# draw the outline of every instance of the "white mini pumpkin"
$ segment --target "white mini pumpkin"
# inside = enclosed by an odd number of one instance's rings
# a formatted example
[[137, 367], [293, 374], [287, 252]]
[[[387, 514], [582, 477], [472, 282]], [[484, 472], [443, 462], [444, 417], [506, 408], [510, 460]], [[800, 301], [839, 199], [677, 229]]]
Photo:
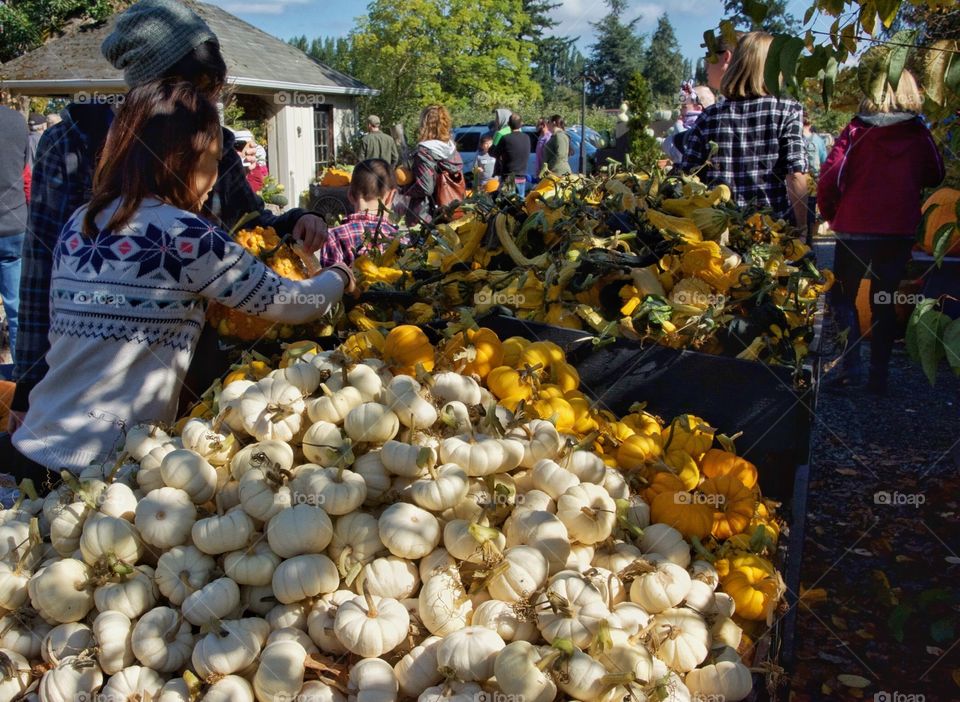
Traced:
[[347, 435], [353, 442], [358, 443], [382, 444], [395, 437], [399, 430], [400, 422], [396, 414], [385, 405], [374, 402], [367, 402], [350, 411], [344, 421], [344, 429]]
[[506, 644], [496, 632], [485, 627], [469, 626], [445, 636], [437, 648], [437, 662], [440, 669], [448, 671], [451, 676], [466, 682], [474, 681], [484, 682], [493, 676], [497, 656], [504, 648]]
[[240, 400], [239, 410], [245, 431], [258, 441], [273, 440], [289, 442], [300, 432], [305, 407], [302, 391], [284, 379], [267, 377], [260, 380], [253, 386], [248, 388]]
[[133, 622], [122, 613], [114, 611], [101, 611], [93, 622], [92, 630], [97, 644], [97, 659], [105, 674], [112, 675], [131, 665], [135, 659], [132, 648], [132, 640]]
[[656, 614], [677, 606], [687, 597], [691, 587], [691, 579], [688, 573], [684, 568], [666, 560], [654, 566], [648, 566], [650, 570], [638, 574], [634, 579], [630, 588], [630, 599], [651, 614]]
[[219, 514], [196, 521], [191, 527], [191, 541], [199, 550], [211, 555], [217, 555], [240, 549], [246, 545], [254, 532], [255, 528], [253, 521], [243, 509], [233, 509], [224, 514]]
[[213, 558], [203, 553], [193, 545], [175, 547], [160, 556], [155, 573], [156, 583], [161, 593], [175, 606], [180, 606], [187, 596], [199, 590], [209, 582], [216, 564]]
[[190, 658], [194, 643], [190, 624], [178, 611], [168, 607], [157, 607], [146, 613], [135, 623], [131, 638], [132, 649], [135, 656], [143, 665], [162, 673], [170, 673], [180, 669]]
[[169, 549], [184, 544], [188, 539], [196, 519], [196, 507], [189, 494], [180, 488], [165, 487], [149, 493], [138, 503], [134, 522], [138, 531], [145, 542], [160, 549]]
[[75, 622], [85, 618], [94, 605], [92, 578], [94, 572], [83, 562], [75, 559], [67, 558], [52, 563], [38, 570], [31, 578], [28, 585], [28, 592], [32, 606], [48, 621], [62, 623]]
[[276, 641], [265, 647], [261, 653], [259, 665], [253, 678], [253, 689], [258, 700], [294, 699], [303, 684], [307, 652], [297, 641], [289, 640]]
[[406, 638], [410, 619], [406, 608], [399, 602], [391, 598], [382, 598], [367, 594], [355, 598], [339, 606], [335, 617], [334, 630], [339, 641], [350, 651], [365, 658], [379, 657], [393, 650]]
[[271, 549], [283, 559], [307, 553], [320, 553], [326, 549], [332, 539], [333, 527], [331, 520], [326, 511], [319, 506], [298, 503], [284, 509], [273, 516], [266, 525], [266, 536]]
[[240, 593], [238, 584], [228, 577], [223, 577], [212, 581], [199, 590], [186, 597], [181, 606], [181, 612], [184, 618], [194, 625], [200, 626], [212, 621], [218, 621], [225, 618], [240, 606]]
[[285, 604], [289, 604], [333, 592], [338, 588], [340, 577], [335, 565], [327, 556], [318, 554], [308, 554], [295, 556], [280, 563], [273, 574], [272, 581], [273, 590], [278, 601]]
[[427, 555], [437, 547], [441, 539], [441, 529], [438, 521], [432, 514], [414, 505], [403, 503], [397, 503], [384, 510], [378, 522], [379, 535], [382, 542], [394, 556], [409, 559], [417, 559]]
[[186, 449], [179, 449], [166, 454], [161, 463], [161, 476], [165, 485], [182, 490], [187, 493], [193, 503], [201, 504], [210, 500], [214, 495], [218, 482], [218, 478], [216, 470], [204, 457], [193, 451]]
[[594, 544], [609, 538], [616, 522], [616, 505], [604, 488], [592, 483], [581, 483], [566, 490], [557, 500], [557, 516], [565, 525], [571, 538], [581, 543]]
[[655, 616], [652, 623], [652, 645], [655, 655], [667, 665], [670, 669], [679, 673], [685, 673], [691, 671], [704, 661], [707, 655], [710, 637], [706, 624], [700, 615], [690, 609], [677, 608], [667, 610]]

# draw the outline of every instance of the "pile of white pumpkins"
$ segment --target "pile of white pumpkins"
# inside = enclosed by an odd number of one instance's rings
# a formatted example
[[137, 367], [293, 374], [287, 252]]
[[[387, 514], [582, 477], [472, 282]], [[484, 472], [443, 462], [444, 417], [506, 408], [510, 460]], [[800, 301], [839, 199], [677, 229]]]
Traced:
[[216, 420], [191, 419], [174, 438], [153, 425], [131, 428], [116, 464], [90, 468], [41, 499], [26, 498], [0, 514], [0, 700], [70, 701], [357, 702], [498, 702], [743, 699], [752, 691], [752, 677], [736, 650], [742, 638], [731, 597], [719, 591], [714, 566], [691, 558], [690, 544], [670, 526], [649, 523], [649, 508], [619, 473], [560, 433], [549, 420], [517, 420], [474, 379], [451, 372], [395, 376], [377, 359], [354, 364], [338, 352], [311, 352], [258, 381], [233, 381], [222, 390]]

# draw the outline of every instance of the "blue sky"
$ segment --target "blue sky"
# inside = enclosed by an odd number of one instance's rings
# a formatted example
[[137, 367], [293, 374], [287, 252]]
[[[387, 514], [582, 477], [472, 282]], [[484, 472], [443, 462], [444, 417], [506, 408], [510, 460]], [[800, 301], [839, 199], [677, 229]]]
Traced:
[[[267, 32], [284, 39], [305, 33], [310, 38], [316, 36], [339, 36], [347, 34], [354, 25], [355, 18], [366, 14], [367, 0], [266, 0], [259, 2], [247, 0], [207, 0], [224, 8]], [[684, 55], [693, 60], [701, 55], [702, 32], [717, 25], [723, 15], [723, 0], [629, 0], [628, 20], [639, 16], [638, 28], [640, 32], [650, 34], [655, 27], [659, 16], [667, 12], [675, 29]], [[593, 39], [590, 22], [598, 19], [608, 10], [603, 0], [563, 0], [562, 5], [555, 12], [559, 24], [554, 33], [567, 36], [580, 36], [580, 49], [586, 53]], [[810, 3], [804, 0], [791, 0], [788, 5], [793, 13], [801, 19], [805, 9]]]

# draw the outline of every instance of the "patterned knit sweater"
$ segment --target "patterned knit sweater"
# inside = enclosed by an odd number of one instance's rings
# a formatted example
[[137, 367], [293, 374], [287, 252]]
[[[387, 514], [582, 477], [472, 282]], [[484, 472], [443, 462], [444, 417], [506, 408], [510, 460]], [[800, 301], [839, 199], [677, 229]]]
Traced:
[[81, 232], [85, 207], [78, 210], [64, 228], [55, 248], [51, 287], [51, 347], [46, 356], [50, 370], [32, 392], [24, 425], [13, 435], [13, 443], [26, 456], [52, 470], [68, 469], [77, 473], [92, 462], [104, 462], [123, 440], [123, 429], [145, 421], [173, 422], [176, 416], [179, 391], [204, 321], [206, 301], [211, 300], [277, 322], [302, 324], [325, 314], [343, 295], [343, 278], [333, 271], [299, 283], [283, 279], [233, 241], [229, 235], [195, 215], [155, 200], [147, 200], [122, 232], [102, 231], [117, 203], [98, 215], [99, 234], [88, 237]]

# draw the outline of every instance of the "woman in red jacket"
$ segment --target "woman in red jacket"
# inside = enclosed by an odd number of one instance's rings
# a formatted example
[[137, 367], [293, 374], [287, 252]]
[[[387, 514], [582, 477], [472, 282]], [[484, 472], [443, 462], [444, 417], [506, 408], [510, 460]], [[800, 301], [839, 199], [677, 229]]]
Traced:
[[922, 102], [915, 78], [905, 70], [895, 92], [888, 88], [880, 105], [866, 97], [860, 104], [859, 112], [838, 138], [821, 170], [817, 193], [820, 210], [836, 234], [835, 272], [837, 282], [831, 293], [833, 313], [839, 329], [850, 330], [841, 373], [831, 385], [848, 386], [858, 382], [862, 373], [860, 328], [855, 301], [860, 281], [869, 270], [871, 282], [871, 307], [874, 320], [867, 391], [883, 395], [896, 328], [895, 295], [906, 268], [921, 218], [922, 190], [939, 184], [945, 176], [942, 158], [929, 131], [918, 115]]

